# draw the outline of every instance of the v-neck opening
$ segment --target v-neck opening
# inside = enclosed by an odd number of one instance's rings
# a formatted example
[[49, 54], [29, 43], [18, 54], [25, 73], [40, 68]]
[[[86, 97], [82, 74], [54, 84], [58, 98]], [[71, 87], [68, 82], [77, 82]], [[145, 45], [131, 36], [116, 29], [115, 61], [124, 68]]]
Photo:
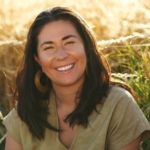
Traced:
[[[70, 150], [71, 150], [75, 143], [78, 133], [79, 133], [80, 125], [79, 125], [77, 129], [73, 139], [70, 146], [69, 147], [68, 149], [60, 140], [59, 137], [59, 132], [56, 133], [57, 136], [56, 136], [59, 143], [63, 148], [63, 149]], [[59, 129], [59, 123], [57, 110], [56, 105], [56, 101], [54, 91], [54, 89], [52, 94], [53, 96], [52, 100], [53, 98], [54, 110], [56, 118], [56, 119], [55, 122], [56, 120], [56, 125], [57, 127], [55, 128]]]

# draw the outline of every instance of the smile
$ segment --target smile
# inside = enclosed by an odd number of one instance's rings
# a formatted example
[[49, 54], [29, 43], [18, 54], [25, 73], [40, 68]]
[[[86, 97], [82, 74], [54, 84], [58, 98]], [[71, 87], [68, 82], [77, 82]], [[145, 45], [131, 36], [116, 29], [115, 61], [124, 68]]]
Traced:
[[73, 64], [69, 64], [71, 65], [68, 65], [64, 67], [57, 68], [58, 71], [66, 71], [72, 68], [73, 66]]

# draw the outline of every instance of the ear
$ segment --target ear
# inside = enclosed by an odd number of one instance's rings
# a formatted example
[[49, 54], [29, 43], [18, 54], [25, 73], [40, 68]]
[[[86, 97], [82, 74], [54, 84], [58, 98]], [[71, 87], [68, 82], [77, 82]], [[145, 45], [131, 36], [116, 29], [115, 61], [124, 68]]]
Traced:
[[37, 63], [41, 66], [41, 64], [37, 56], [34, 54], [34, 58]]

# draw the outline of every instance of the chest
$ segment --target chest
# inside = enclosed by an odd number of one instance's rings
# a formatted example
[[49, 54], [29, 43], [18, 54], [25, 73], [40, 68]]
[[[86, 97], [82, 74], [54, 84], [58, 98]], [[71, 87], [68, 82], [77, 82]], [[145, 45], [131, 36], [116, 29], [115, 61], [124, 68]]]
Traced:
[[[87, 128], [84, 128], [84, 127], [80, 125], [80, 126], [75, 125], [74, 128], [69, 127], [69, 124], [65, 124], [63, 121], [63, 120], [56, 118], [56, 116], [53, 117], [55, 118], [50, 118], [51, 122], [50, 123], [63, 131], [58, 133], [48, 129], [46, 129], [45, 135], [45, 139], [42, 141], [37, 140], [39, 139], [33, 139], [27, 128], [22, 130], [21, 128], [22, 145], [24, 150], [44, 150], [48, 149], [55, 150], [53, 149], [60, 150], [105, 150], [105, 145], [107, 145], [107, 141], [108, 129], [109, 122], [107, 122], [100, 117], [101, 118], [93, 118], [95, 119], [91, 122], [90, 123]], [[21, 126], [24, 127], [24, 125]], [[100, 116], [99, 114], [98, 117]]]
[[74, 125], [74, 127], [70, 127], [69, 124], [70, 123], [66, 123], [62, 120], [64, 119], [59, 119], [59, 129], [62, 130], [62, 131], [58, 133], [58, 137], [60, 142], [66, 147], [69, 148], [71, 146], [71, 142], [72, 143], [77, 131], [78, 127], [78, 125]]
[[[55, 150], [106, 150], [105, 147], [106, 144], [107, 146], [107, 130], [103, 129], [106, 125], [107, 124], [103, 124], [103, 126], [99, 125], [100, 126], [99, 130], [94, 126], [93, 125], [89, 126], [85, 129], [84, 127], [80, 126], [76, 126], [72, 129], [68, 128], [68, 130], [67, 131], [67, 127], [61, 132], [60, 133], [52, 131], [48, 129], [46, 129], [45, 137], [44, 141], [40, 141], [37, 139], [33, 139], [30, 133], [27, 132], [27, 130], [20, 135], [22, 136], [26, 135], [22, 140], [22, 145], [24, 150], [48, 150], [46, 149]], [[62, 128], [62, 126], [60, 125], [61, 127], [59, 128]]]

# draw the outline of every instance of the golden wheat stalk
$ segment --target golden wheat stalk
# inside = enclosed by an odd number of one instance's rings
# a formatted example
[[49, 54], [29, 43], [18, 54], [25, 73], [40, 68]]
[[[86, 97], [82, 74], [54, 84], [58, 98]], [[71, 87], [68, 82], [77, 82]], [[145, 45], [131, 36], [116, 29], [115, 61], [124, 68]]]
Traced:
[[13, 45], [21, 45], [25, 43], [26, 41], [27, 40], [22, 41], [12, 40], [10, 41], [6, 41], [0, 42], [0, 47], [4, 46]]
[[140, 34], [137, 34], [133, 36], [121, 37], [117, 39], [106, 40], [98, 41], [97, 43], [100, 48], [101, 49], [109, 47], [123, 47], [127, 46], [127, 45], [131, 47], [144, 46], [150, 46], [150, 43], [142, 44], [132, 44], [133, 42], [139, 40], [137, 39], [142, 39], [142, 40], [146, 39], [150, 39], [150, 38]]

